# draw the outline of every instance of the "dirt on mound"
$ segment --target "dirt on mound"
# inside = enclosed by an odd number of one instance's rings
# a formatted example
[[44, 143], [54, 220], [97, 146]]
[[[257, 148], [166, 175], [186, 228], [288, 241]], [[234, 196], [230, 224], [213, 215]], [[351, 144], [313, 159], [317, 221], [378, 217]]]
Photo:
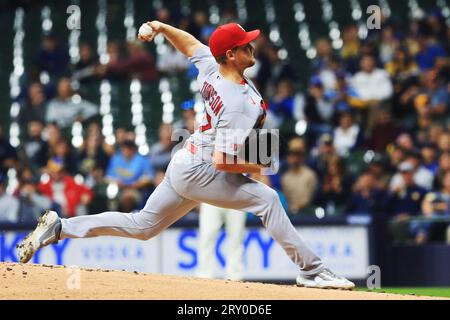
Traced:
[[335, 300], [348, 299], [368, 300], [399, 299], [434, 299], [430, 297], [421, 297], [406, 295], [400, 295], [351, 291], [308, 289], [294, 286], [219, 280], [210, 280], [191, 277], [173, 276], [133, 272], [93, 269], [76, 269], [60, 266], [7, 263], [0, 263], [0, 299], [134, 299], [156, 299], [160, 300], [169, 299], [219, 299], [254, 300], [263, 299], [284, 300], [331, 299]]

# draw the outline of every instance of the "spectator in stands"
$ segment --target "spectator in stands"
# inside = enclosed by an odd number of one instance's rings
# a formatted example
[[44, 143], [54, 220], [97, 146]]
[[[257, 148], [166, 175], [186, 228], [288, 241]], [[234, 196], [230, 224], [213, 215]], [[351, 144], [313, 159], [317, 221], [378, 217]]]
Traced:
[[[405, 105], [405, 102], [409, 99], [408, 94], [404, 98], [403, 104], [401, 100], [403, 94], [409, 90], [408, 88], [415, 82], [420, 72], [419, 68], [405, 47], [400, 47], [395, 51], [393, 60], [388, 62], [383, 66], [388, 73], [392, 80], [393, 86], [393, 98], [392, 96], [393, 115], [400, 117], [412, 113], [412, 109]], [[413, 85], [413, 89], [410, 93], [413, 95], [417, 93], [417, 87]]]
[[220, 19], [218, 24], [220, 25], [229, 23], [237, 21], [238, 19], [236, 10], [230, 7], [226, 7], [222, 10], [221, 14]]
[[402, 221], [412, 216], [417, 216], [421, 211], [421, 205], [423, 198], [427, 191], [415, 182], [415, 166], [409, 161], [405, 161], [400, 164], [398, 169], [399, 173], [397, 174], [402, 178], [402, 183], [391, 186], [389, 205], [389, 210], [397, 221]]
[[366, 40], [361, 43], [360, 52], [360, 57], [366, 56], [368, 55], [374, 57], [375, 61], [375, 64], [378, 66], [382, 65], [381, 64], [378, 58], [379, 54], [378, 49], [379, 51], [379, 48], [375, 42], [371, 40]]
[[295, 108], [293, 87], [290, 81], [283, 79], [277, 85], [275, 94], [269, 104], [270, 105], [269, 109], [270, 113], [274, 115], [277, 119], [277, 123], [280, 124], [285, 121], [294, 118]]
[[136, 136], [134, 131], [132, 131], [130, 127], [120, 126], [116, 128], [114, 132], [115, 136], [115, 142], [113, 148], [113, 152], [109, 154], [111, 156], [115, 154], [120, 154], [121, 152], [122, 146], [124, 141], [128, 140], [135, 141]]
[[328, 171], [328, 167], [329, 161], [337, 156], [337, 154], [333, 144], [333, 138], [331, 134], [322, 134], [319, 139], [317, 148], [316, 148], [311, 151], [311, 155], [308, 164], [318, 175], [321, 180]]
[[[195, 131], [196, 127], [196, 112], [194, 108], [196, 103], [194, 99], [190, 99], [192, 100], [187, 100], [183, 102], [182, 102], [181, 106], [182, 112], [182, 118], [174, 123], [173, 125], [173, 129], [176, 130], [187, 130], [188, 133], [191, 134]], [[176, 134], [180, 134], [183, 132], [180, 132]], [[184, 137], [188, 139], [189, 136]]]
[[421, 156], [423, 160], [423, 167], [430, 171], [435, 175], [438, 170], [439, 166], [437, 147], [432, 143], [425, 143], [421, 148]]
[[332, 103], [325, 95], [323, 84], [319, 77], [314, 76], [310, 81], [307, 94], [305, 98], [304, 112], [309, 128], [309, 141], [315, 143], [318, 137], [323, 134], [332, 132], [332, 128], [331, 126], [335, 111]]
[[343, 45], [340, 51], [340, 55], [343, 60], [344, 64], [346, 70], [352, 74], [353, 74], [357, 71], [358, 59], [359, 61], [360, 47], [361, 45], [359, 36], [358, 35], [358, 29], [356, 25], [352, 25], [345, 28], [342, 35]]
[[392, 84], [388, 74], [385, 70], [376, 68], [376, 62], [374, 57], [370, 55], [365, 55], [361, 57], [360, 67], [360, 71], [355, 74], [351, 79], [350, 84], [355, 90], [359, 98], [363, 101], [365, 106], [367, 109], [367, 128], [369, 131], [373, 128], [376, 115], [382, 102], [388, 99], [392, 96], [393, 90]]
[[312, 66], [313, 70], [319, 73], [320, 73], [321, 70], [326, 69], [328, 68], [332, 58], [333, 50], [331, 46], [330, 41], [326, 38], [320, 38], [315, 41], [316, 56], [313, 60], [312, 62]]
[[[135, 144], [136, 136], [134, 131], [125, 130], [119, 132], [119, 139], [120, 143], [116, 142], [118, 150], [111, 158], [107, 170], [105, 179], [109, 183], [116, 184], [119, 189], [118, 199], [119, 203], [118, 209], [122, 212], [134, 212], [144, 205], [143, 201], [147, 199], [151, 191], [150, 188], [154, 183], [155, 179], [154, 174], [154, 170], [147, 158], [137, 153], [137, 145]], [[111, 178], [110, 170], [115, 170], [118, 176]]]
[[113, 154], [114, 152], [114, 145], [106, 142], [102, 132], [102, 127], [100, 122], [94, 121], [90, 122], [87, 128], [86, 133], [86, 137], [95, 137], [99, 140], [98, 142], [101, 147], [105, 153], [109, 156]]
[[9, 223], [14, 223], [18, 222], [19, 203], [18, 199], [6, 193], [6, 175], [0, 172], [0, 223], [8, 222]]
[[447, 172], [444, 176], [441, 190], [427, 193], [423, 200], [421, 208], [422, 208], [422, 213], [424, 217], [428, 218], [426, 222], [417, 223], [412, 226], [412, 230], [415, 236], [416, 243], [421, 244], [425, 243], [429, 238], [433, 219], [437, 217], [450, 216], [450, 172]]
[[417, 41], [419, 50], [415, 57], [418, 65], [422, 71], [426, 71], [434, 67], [437, 57], [443, 57], [446, 55], [445, 51], [442, 46], [438, 43], [431, 37], [422, 33], [417, 37]]
[[337, 89], [339, 89], [338, 86], [343, 87], [347, 87], [337, 83], [339, 77], [344, 80], [344, 84], [346, 81], [348, 76], [349, 76], [346, 72], [342, 67], [342, 63], [340, 57], [336, 55], [334, 55], [329, 58], [327, 63], [322, 69], [317, 72], [317, 75], [320, 79], [323, 84], [324, 89], [327, 95], [330, 91], [334, 91]]
[[19, 202], [18, 218], [18, 222], [25, 223], [36, 223], [41, 214], [47, 209], [50, 209], [52, 206], [51, 200], [46, 196], [42, 195], [38, 192], [37, 181], [33, 178], [33, 174], [29, 168], [24, 168], [19, 174], [19, 185], [15, 193], [16, 196]]
[[434, 189], [436, 189], [440, 188], [443, 184], [443, 179], [446, 173], [450, 171], [450, 153], [448, 152], [443, 152], [439, 157], [439, 166], [436, 173], [435, 174]]
[[61, 139], [61, 140], [57, 142], [55, 146], [50, 150], [50, 154], [52, 157], [61, 158], [64, 163], [64, 168], [69, 174], [74, 175], [78, 172], [77, 167], [77, 158], [70, 144], [65, 139]]
[[[413, 175], [413, 179], [416, 184], [422, 188], [426, 190], [431, 190], [433, 183], [434, 178], [433, 173], [422, 165], [422, 160], [421, 155], [419, 150], [414, 150], [406, 154], [405, 162], [412, 166]], [[390, 190], [397, 190], [403, 187], [405, 182], [403, 178], [404, 178], [403, 172], [400, 169], [399, 172], [392, 177], [390, 185]], [[403, 167], [406, 167], [406, 164], [403, 164]]]
[[412, 136], [408, 133], [402, 133], [397, 137], [396, 142], [397, 146], [401, 148], [405, 151], [410, 152], [414, 150], [415, 149], [415, 145]]
[[354, 123], [353, 116], [350, 112], [341, 112], [339, 120], [339, 127], [334, 129], [334, 138], [333, 143], [336, 150], [339, 156], [343, 157], [347, 157], [353, 149], [359, 147], [362, 142], [362, 131], [360, 127], [357, 123]]
[[379, 56], [382, 63], [384, 64], [392, 60], [394, 56], [394, 53], [399, 45], [399, 42], [395, 36], [394, 28], [390, 25], [386, 25], [381, 31], [381, 40], [379, 44]]
[[155, 64], [154, 57], [139, 43], [130, 41], [126, 43], [127, 56], [123, 58], [119, 58], [118, 60], [112, 60], [106, 65], [106, 69], [103, 71], [108, 75], [112, 74], [118, 77], [125, 77], [131, 79], [138, 79], [144, 82], [153, 80], [157, 78], [158, 74]]
[[70, 59], [68, 52], [66, 48], [60, 44], [58, 40], [54, 34], [48, 34], [43, 37], [42, 41], [41, 46], [35, 58], [34, 63], [37, 69], [38, 74], [42, 71], [46, 71], [50, 77], [55, 79], [67, 73]]
[[417, 116], [417, 120], [415, 125], [412, 129], [411, 131], [415, 133], [415, 140], [416, 140], [418, 144], [424, 144], [430, 142], [434, 143], [431, 139], [431, 130], [434, 125], [434, 124], [430, 115], [426, 114], [427, 115], [422, 115], [418, 114]]
[[283, 79], [294, 81], [297, 77], [292, 66], [285, 60], [280, 59], [279, 54], [278, 56], [279, 49], [272, 44], [269, 43], [260, 49], [258, 56], [258, 60], [260, 64], [258, 71], [255, 78], [264, 96], [273, 96], [275, 92], [277, 84]]
[[87, 214], [87, 206], [91, 202], [93, 194], [91, 190], [84, 184], [80, 183], [65, 171], [65, 165], [63, 159], [54, 157], [48, 161], [47, 170], [49, 172], [49, 176], [39, 183], [38, 189], [41, 193], [49, 198], [61, 208], [57, 212], [64, 217], [70, 217]]
[[0, 125], [0, 174], [6, 174], [7, 170], [14, 167], [16, 163], [17, 158], [17, 154], [16, 150], [3, 135], [3, 129]]
[[377, 120], [375, 125], [370, 134], [369, 148], [377, 152], [386, 152], [386, 147], [396, 139], [399, 133], [399, 129], [397, 125], [392, 121], [391, 114], [388, 110], [382, 108], [377, 116]]
[[194, 33], [198, 36], [198, 30], [195, 25], [194, 26], [193, 20], [190, 15], [180, 15], [182, 16], [178, 17], [178, 28], [191, 34], [195, 34]]
[[406, 155], [406, 151], [396, 143], [395, 143], [389, 148], [388, 149], [389, 163], [387, 166], [388, 171], [392, 174], [393, 174], [397, 171], [398, 167], [405, 159]]
[[27, 126], [27, 136], [22, 143], [20, 147], [18, 155], [20, 160], [22, 164], [25, 164], [30, 167], [34, 172], [38, 171], [46, 166], [49, 155], [49, 150], [48, 143], [43, 139], [42, 135], [44, 126], [43, 123], [38, 120], [31, 120]]
[[[309, 167], [304, 164], [305, 154], [304, 144], [301, 138], [296, 137], [289, 141], [289, 151], [287, 159], [288, 167], [287, 172], [282, 175], [282, 190], [287, 200], [290, 213], [295, 214], [310, 204], [313, 198], [318, 182], [316, 174]], [[299, 186], [303, 186], [300, 189]]]
[[351, 182], [348, 176], [346, 176], [343, 162], [337, 155], [328, 160], [327, 168], [327, 172], [323, 178], [320, 190], [316, 203], [325, 209], [327, 215], [333, 215], [337, 213], [341, 213], [347, 205], [348, 197], [349, 196], [348, 191], [351, 187]]
[[140, 205], [144, 197], [142, 195], [138, 190], [131, 188], [120, 189], [119, 200], [118, 209], [120, 212], [124, 212], [133, 213], [142, 208], [142, 205]]
[[427, 98], [427, 103], [425, 107], [427, 108], [431, 115], [440, 117], [438, 116], [446, 115], [450, 101], [449, 96], [447, 89], [441, 82], [436, 73], [432, 71], [429, 71], [424, 74], [423, 79], [423, 85], [424, 89], [423, 92]]
[[378, 183], [377, 179], [373, 173], [369, 172], [365, 172], [359, 176], [353, 187], [352, 193], [347, 208], [347, 212], [351, 214], [377, 215], [384, 214], [385, 207], [386, 203], [386, 196], [384, 192], [378, 187]]
[[57, 97], [49, 101], [48, 106], [47, 104], [46, 122], [56, 122], [60, 128], [63, 129], [70, 127], [75, 121], [84, 121], [98, 114], [98, 107], [92, 103], [82, 99], [79, 95], [75, 95], [69, 78], [61, 78], [58, 83], [57, 93]]
[[159, 72], [164, 75], [177, 75], [182, 74], [188, 69], [189, 65], [189, 61], [181, 52], [177, 50], [172, 46], [168, 44], [166, 52], [158, 56], [157, 63], [156, 65]]
[[102, 144], [102, 136], [95, 134], [89, 134], [86, 138], [76, 157], [77, 159], [77, 171], [84, 175], [84, 176], [88, 176], [95, 167], [99, 167], [106, 171], [109, 160], [109, 156], [104, 150]]
[[115, 135], [114, 153], [120, 153], [121, 146], [124, 141], [128, 138], [130, 139], [130, 137], [128, 137], [127, 128], [120, 126], [116, 128], [114, 133]]
[[445, 41], [446, 37], [446, 32], [449, 28], [446, 28], [445, 19], [442, 13], [439, 9], [433, 9], [432, 11], [428, 13], [424, 19], [427, 26], [428, 26], [429, 32], [431, 34], [440, 42], [441, 42]]
[[172, 140], [172, 127], [170, 124], [162, 123], [159, 128], [158, 132], [159, 138], [158, 142], [153, 145], [150, 150], [149, 154], [150, 162], [155, 171], [155, 185], [158, 185], [162, 180], [164, 178], [165, 172], [171, 159], [172, 154], [172, 150], [175, 144]]
[[372, 160], [368, 165], [366, 169], [366, 172], [368, 172], [372, 174], [376, 179], [377, 183], [377, 187], [384, 192], [388, 190], [389, 183], [391, 178], [391, 175], [387, 167], [386, 159], [383, 159], [382, 153], [378, 154], [376, 154]]
[[91, 84], [92, 80], [96, 78], [99, 66], [99, 62], [98, 57], [94, 52], [91, 46], [87, 43], [81, 43], [79, 47], [79, 60], [74, 66], [74, 71], [72, 76], [72, 80], [78, 81], [82, 84]]
[[110, 182], [115, 183], [121, 188], [130, 188], [140, 190], [148, 188], [151, 184], [154, 177], [153, 168], [147, 158], [141, 155], [137, 151], [137, 147], [134, 140], [125, 139], [121, 144], [121, 152], [115, 154], [110, 160], [106, 174], [107, 178]]
[[173, 24], [173, 19], [172, 14], [169, 8], [165, 7], [162, 7], [158, 9], [157, 8], [156, 15], [157, 20], [163, 23]]
[[206, 44], [208, 43], [209, 38], [215, 27], [213, 25], [209, 24], [208, 17], [205, 11], [197, 10], [199, 11], [194, 12], [193, 18], [195, 27], [198, 31], [198, 37], [195, 37], [198, 39], [202, 42]]
[[18, 121], [22, 128], [26, 128], [30, 121], [39, 121], [45, 124], [46, 104], [46, 98], [42, 84], [38, 82], [33, 82], [28, 89], [28, 95], [21, 105], [20, 111], [18, 117]]
[[428, 117], [432, 120], [431, 114], [432, 110], [430, 106], [430, 100], [428, 95], [421, 93], [423, 94], [418, 94], [414, 99], [414, 107], [415, 107], [418, 118]]
[[110, 69], [109, 66], [119, 65], [120, 61], [124, 58], [122, 53], [120, 44], [116, 41], [112, 41], [107, 43], [107, 53], [109, 57], [108, 63], [99, 65], [96, 70], [98, 76], [103, 78], [107, 78], [108, 80], [116, 82], [116, 81], [120, 81], [124, 79], [126, 75], [120, 73], [113, 69]]
[[86, 185], [91, 189], [93, 193], [93, 197], [92, 201], [88, 205], [89, 210], [89, 214], [94, 214], [110, 210], [109, 205], [108, 188], [109, 184], [105, 178], [105, 171], [103, 167], [97, 164], [96, 164], [94, 168], [90, 170], [89, 175], [86, 179]]
[[333, 106], [334, 113], [345, 111], [350, 111], [352, 107], [356, 108], [360, 108], [364, 105], [364, 101], [358, 98], [358, 94], [348, 83], [347, 79], [347, 75], [343, 72], [337, 72], [335, 75], [335, 87], [332, 89], [325, 92], [326, 97], [330, 100]]
[[438, 138], [437, 145], [438, 143], [438, 148], [440, 152], [445, 153], [450, 152], [450, 132], [442, 132]]
[[415, 100], [417, 96], [422, 90], [418, 77], [412, 77], [405, 85], [404, 90], [400, 91], [398, 96], [394, 96], [394, 114], [399, 117], [406, 117], [404, 116], [415, 117]]
[[62, 139], [62, 135], [61, 130], [56, 123], [48, 123], [46, 126], [44, 133], [44, 137], [45, 137], [48, 144], [50, 150], [54, 150], [55, 147], [58, 142]]
[[397, 93], [403, 91], [405, 86], [407, 82], [411, 77], [419, 75], [420, 70], [417, 65], [409, 54], [406, 48], [402, 47], [396, 49], [394, 54], [393, 59], [386, 62], [384, 66], [386, 71], [387, 71], [393, 81], [394, 85], [394, 92]]

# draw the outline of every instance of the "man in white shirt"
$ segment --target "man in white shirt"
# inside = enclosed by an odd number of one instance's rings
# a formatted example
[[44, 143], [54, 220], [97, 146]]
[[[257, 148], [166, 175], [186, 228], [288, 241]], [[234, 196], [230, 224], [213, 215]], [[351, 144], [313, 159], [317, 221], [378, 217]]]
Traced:
[[98, 114], [98, 106], [90, 102], [83, 99], [79, 96], [74, 94], [69, 78], [61, 78], [58, 83], [58, 95], [54, 99], [50, 100], [47, 106], [46, 119], [46, 123], [56, 122], [59, 127], [63, 129], [68, 128], [76, 121], [83, 121]]
[[[434, 176], [432, 172], [421, 164], [421, 157], [420, 153], [415, 152], [411, 152], [404, 162], [411, 166], [414, 173], [413, 179], [415, 184], [429, 191], [433, 188]], [[391, 190], [395, 190], [399, 188], [404, 186], [404, 181], [400, 173], [397, 173], [391, 178], [390, 187]]]
[[340, 116], [340, 122], [339, 127], [335, 128], [334, 135], [333, 144], [338, 155], [345, 158], [350, 154], [351, 150], [357, 146], [361, 140], [361, 130], [359, 125], [354, 123], [352, 114], [349, 112], [343, 112]]
[[363, 102], [368, 111], [367, 126], [367, 130], [371, 130], [375, 123], [376, 114], [382, 102], [390, 98], [393, 93], [393, 88], [391, 80], [388, 73], [382, 69], [376, 68], [376, 63], [375, 58], [371, 55], [365, 55], [361, 57], [360, 66], [360, 71], [355, 74], [350, 80], [350, 84], [354, 89], [359, 97]]

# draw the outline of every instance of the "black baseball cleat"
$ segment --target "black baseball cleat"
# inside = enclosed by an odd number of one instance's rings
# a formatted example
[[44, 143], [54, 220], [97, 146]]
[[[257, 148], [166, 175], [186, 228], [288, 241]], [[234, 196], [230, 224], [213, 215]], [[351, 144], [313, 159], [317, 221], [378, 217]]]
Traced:
[[57, 243], [59, 239], [59, 235], [61, 230], [61, 220], [58, 215], [55, 211], [46, 210], [43, 214], [38, 220], [38, 223], [34, 231], [28, 234], [21, 243], [16, 246], [17, 251], [20, 263], [24, 263], [28, 262], [39, 249], [46, 246], [50, 244]]

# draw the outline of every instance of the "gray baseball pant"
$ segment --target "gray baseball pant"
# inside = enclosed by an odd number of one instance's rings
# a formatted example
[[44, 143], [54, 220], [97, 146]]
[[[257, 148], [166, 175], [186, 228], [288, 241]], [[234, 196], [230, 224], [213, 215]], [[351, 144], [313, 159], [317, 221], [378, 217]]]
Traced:
[[100, 236], [119, 236], [147, 240], [157, 235], [182, 217], [201, 202], [208, 203], [212, 205], [247, 212], [251, 212], [260, 218], [264, 226], [272, 237], [285, 251], [290, 258], [300, 269], [300, 273], [307, 275], [316, 274], [323, 269], [322, 261], [307, 245], [303, 239], [297, 232], [287, 216], [276, 191], [264, 184], [240, 174], [232, 174], [216, 170], [211, 163], [204, 161], [183, 148], [176, 153], [170, 163], [163, 181], [153, 192], [140, 212], [135, 214], [116, 212], [106, 212], [94, 215], [81, 216], [62, 220], [62, 229], [60, 238], [84, 238]]

